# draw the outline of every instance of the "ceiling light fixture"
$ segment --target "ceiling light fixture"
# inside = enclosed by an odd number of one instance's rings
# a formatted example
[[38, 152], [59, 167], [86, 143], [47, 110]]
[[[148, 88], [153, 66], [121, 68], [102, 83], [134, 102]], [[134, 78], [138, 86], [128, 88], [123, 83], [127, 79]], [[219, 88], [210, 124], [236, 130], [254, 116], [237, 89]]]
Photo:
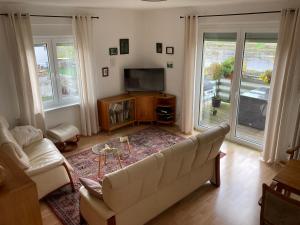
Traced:
[[140, 1], [153, 2], [159, 2], [168, 1], [166, 0], [142, 0]]

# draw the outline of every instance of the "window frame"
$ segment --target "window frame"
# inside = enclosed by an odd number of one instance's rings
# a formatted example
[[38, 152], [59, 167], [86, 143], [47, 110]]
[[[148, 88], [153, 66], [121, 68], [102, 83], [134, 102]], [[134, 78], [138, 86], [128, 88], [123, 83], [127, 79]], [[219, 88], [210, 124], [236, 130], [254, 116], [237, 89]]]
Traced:
[[[52, 87], [53, 96], [53, 100], [42, 101], [44, 107], [44, 111], [48, 111], [54, 109], [61, 108], [65, 107], [69, 105], [76, 105], [80, 103], [80, 92], [78, 76], [78, 66], [76, 66], [77, 72], [77, 78], [78, 96], [63, 97], [61, 92], [61, 88], [60, 77], [58, 70], [58, 65], [56, 45], [58, 43], [72, 43], [75, 49], [74, 42], [74, 38], [71, 36], [36, 36], [33, 38], [34, 42], [34, 46], [40, 44], [46, 44], [47, 46], [48, 60], [49, 62], [50, 76]], [[76, 55], [75, 60], [76, 65], [78, 65]]]
[[[236, 32], [237, 34], [236, 52], [235, 59], [235, 66], [234, 70], [239, 74], [234, 80], [233, 78], [231, 89], [237, 91], [233, 93], [233, 99], [231, 103], [231, 109], [229, 117], [230, 127], [235, 129], [231, 132], [226, 135], [226, 139], [232, 141], [236, 143], [245, 145], [262, 152], [263, 145], [238, 137], [235, 134], [237, 123], [236, 119], [238, 115], [239, 94], [238, 89], [239, 91], [241, 85], [240, 81], [241, 77], [240, 74], [242, 70], [242, 63], [244, 58], [245, 38], [245, 33], [278, 33], [279, 25], [277, 22], [272, 23], [260, 23], [238, 24], [234, 23], [226, 24], [213, 24], [201, 25], [201, 29], [199, 29], [198, 34], [197, 59], [197, 70], [195, 80], [195, 84], [200, 84], [199, 86], [195, 85], [194, 104], [194, 127], [196, 130], [203, 131], [207, 129], [207, 127], [200, 124], [199, 120], [200, 108], [200, 103], [202, 96], [201, 90], [203, 89], [201, 79], [202, 73], [198, 72], [203, 70], [202, 69], [204, 39], [203, 37], [204, 33], [224, 33]], [[271, 103], [271, 96], [268, 101], [268, 108]]]

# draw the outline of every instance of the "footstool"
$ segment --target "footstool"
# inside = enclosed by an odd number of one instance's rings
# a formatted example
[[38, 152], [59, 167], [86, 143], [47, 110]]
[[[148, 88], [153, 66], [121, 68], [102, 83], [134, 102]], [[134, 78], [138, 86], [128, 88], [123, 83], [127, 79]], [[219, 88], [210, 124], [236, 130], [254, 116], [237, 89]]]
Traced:
[[63, 123], [55, 127], [48, 130], [47, 133], [48, 137], [53, 141], [59, 150], [64, 151], [66, 150], [66, 147], [68, 144], [73, 145], [77, 145], [78, 140], [79, 142], [80, 137], [78, 128], [70, 124]]

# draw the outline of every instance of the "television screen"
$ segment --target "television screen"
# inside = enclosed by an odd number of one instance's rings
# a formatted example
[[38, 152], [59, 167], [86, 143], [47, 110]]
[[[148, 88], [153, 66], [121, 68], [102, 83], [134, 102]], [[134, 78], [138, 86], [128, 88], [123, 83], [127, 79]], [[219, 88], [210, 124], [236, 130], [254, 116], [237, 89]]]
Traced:
[[164, 72], [164, 68], [155, 68], [151, 69], [124, 69], [124, 74], [125, 90], [128, 91], [157, 91], [159, 92], [164, 91], [164, 83], [165, 77]]

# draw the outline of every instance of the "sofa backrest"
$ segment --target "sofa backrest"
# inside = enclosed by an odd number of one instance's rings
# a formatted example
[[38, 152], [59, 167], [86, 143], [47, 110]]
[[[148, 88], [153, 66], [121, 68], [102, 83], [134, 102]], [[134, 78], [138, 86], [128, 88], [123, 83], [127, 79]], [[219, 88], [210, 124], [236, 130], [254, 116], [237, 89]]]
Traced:
[[230, 128], [228, 124], [224, 123], [220, 125], [212, 128], [200, 134], [196, 135], [196, 140], [197, 138], [198, 144], [194, 162], [193, 163], [193, 168], [202, 166], [205, 162], [216, 157], [220, 150], [220, 148], [222, 144], [227, 133], [229, 132]]
[[197, 140], [193, 137], [187, 139], [168, 148], [161, 151], [164, 157], [164, 165], [161, 179], [160, 181], [160, 185], [163, 186], [167, 185], [173, 182], [179, 177], [183, 176], [187, 174], [191, 171], [192, 165], [193, 162], [196, 154], [196, 152], [198, 145]]
[[152, 194], [157, 191], [163, 167], [164, 161], [162, 153], [156, 153], [144, 159], [125, 168], [110, 174], [106, 175], [103, 181], [103, 196], [104, 200], [109, 207], [116, 212], [120, 212], [121, 210], [129, 207], [140, 200]]

